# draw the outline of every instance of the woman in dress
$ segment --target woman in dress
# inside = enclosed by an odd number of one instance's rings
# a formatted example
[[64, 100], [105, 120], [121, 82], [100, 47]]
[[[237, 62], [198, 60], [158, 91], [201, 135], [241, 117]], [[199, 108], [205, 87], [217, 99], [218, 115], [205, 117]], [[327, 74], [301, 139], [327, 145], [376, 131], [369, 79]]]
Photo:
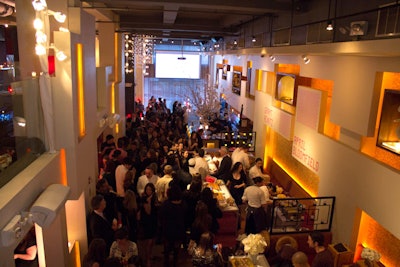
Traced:
[[125, 228], [121, 228], [116, 231], [115, 236], [115, 240], [110, 248], [110, 252], [109, 257], [112, 258], [118, 258], [123, 267], [136, 267], [138, 260], [138, 249], [136, 243], [128, 239], [129, 237], [128, 230]]
[[215, 245], [215, 249], [213, 244], [214, 240], [214, 236], [211, 232], [206, 232], [201, 235], [199, 243], [197, 244], [194, 243], [193, 245], [189, 247], [188, 251], [191, 256], [192, 254], [192, 263], [194, 267], [216, 267], [223, 266], [223, 262], [221, 252], [221, 244]]
[[207, 187], [202, 190], [200, 200], [206, 204], [208, 208], [208, 213], [211, 215], [212, 219], [212, 224], [210, 230], [211, 232], [215, 234], [218, 232], [219, 228], [218, 218], [222, 218], [222, 212], [220, 208], [218, 206], [217, 199], [214, 198], [212, 190]]
[[231, 174], [227, 182], [227, 186], [233, 199], [234, 199], [237, 206], [240, 206], [242, 203], [242, 198], [246, 184], [247, 179], [241, 162], [236, 162], [233, 166], [231, 172]]
[[155, 187], [153, 183], [149, 183], [145, 186], [143, 194], [140, 199], [138, 218], [139, 225], [138, 230], [138, 239], [143, 245], [140, 250], [141, 252], [141, 257], [143, 261], [144, 266], [151, 267], [152, 248], [153, 249], [154, 242], [157, 232], [158, 217], [157, 210], [157, 198], [155, 192]]

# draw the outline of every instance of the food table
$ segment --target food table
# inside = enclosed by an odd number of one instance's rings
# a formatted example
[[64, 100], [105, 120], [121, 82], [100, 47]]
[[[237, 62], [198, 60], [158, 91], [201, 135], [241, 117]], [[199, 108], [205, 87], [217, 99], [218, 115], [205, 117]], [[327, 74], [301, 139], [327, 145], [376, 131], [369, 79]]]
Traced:
[[222, 212], [222, 218], [218, 219], [219, 226], [219, 230], [215, 237], [215, 243], [221, 243], [223, 246], [235, 248], [236, 243], [239, 219], [239, 210], [230, 194], [230, 193], [226, 186], [222, 180], [216, 180], [214, 177], [215, 182], [212, 182], [213, 179], [205, 179], [209, 181], [205, 183], [205, 186], [210, 187], [218, 201], [219, 206]]

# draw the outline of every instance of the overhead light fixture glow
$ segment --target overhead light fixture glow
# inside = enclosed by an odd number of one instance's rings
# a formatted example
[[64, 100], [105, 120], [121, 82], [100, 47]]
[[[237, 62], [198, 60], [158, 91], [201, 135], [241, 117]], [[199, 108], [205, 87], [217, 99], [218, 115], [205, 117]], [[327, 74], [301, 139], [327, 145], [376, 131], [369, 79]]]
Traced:
[[236, 38], [233, 42], [234, 45], [237, 45], [237, 41]]
[[253, 43], [257, 41], [255, 35], [254, 37], [253, 35], [252, 40]]
[[305, 64], [309, 64], [310, 62], [310, 58], [309, 58], [305, 55], [303, 55], [302, 58]]
[[327, 25], [326, 30], [331, 31], [333, 30], [333, 25], [331, 20], [330, 19], [327, 23]]

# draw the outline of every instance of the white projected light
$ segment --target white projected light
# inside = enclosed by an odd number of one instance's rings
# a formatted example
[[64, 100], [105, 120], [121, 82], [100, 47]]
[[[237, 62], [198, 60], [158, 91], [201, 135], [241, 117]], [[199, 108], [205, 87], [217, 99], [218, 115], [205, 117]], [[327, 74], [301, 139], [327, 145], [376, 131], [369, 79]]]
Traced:
[[[177, 78], [196, 79], [200, 79], [200, 55], [196, 54], [175, 52], [156, 52], [155, 70], [156, 78]], [[177, 59], [180, 57], [185, 57], [185, 60]]]

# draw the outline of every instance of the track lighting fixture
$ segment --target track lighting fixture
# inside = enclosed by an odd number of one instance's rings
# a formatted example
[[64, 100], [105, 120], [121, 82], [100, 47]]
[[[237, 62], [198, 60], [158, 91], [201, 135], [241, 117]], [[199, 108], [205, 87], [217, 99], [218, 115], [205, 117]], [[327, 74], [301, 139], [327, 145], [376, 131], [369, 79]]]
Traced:
[[309, 64], [310, 62], [310, 58], [309, 58], [305, 55], [303, 55], [302, 58], [305, 64]]

